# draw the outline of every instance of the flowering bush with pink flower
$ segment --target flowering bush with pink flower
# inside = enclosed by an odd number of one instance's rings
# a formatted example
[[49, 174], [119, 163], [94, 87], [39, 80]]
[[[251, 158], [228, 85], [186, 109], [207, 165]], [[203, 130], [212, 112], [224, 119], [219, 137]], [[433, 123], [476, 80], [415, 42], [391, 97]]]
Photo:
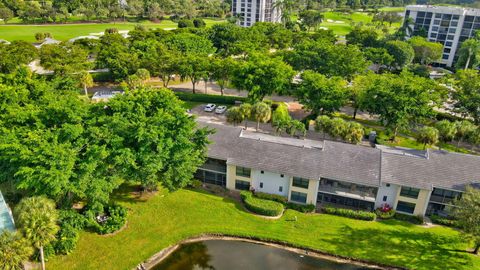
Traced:
[[384, 204], [383, 204], [375, 210], [375, 212], [378, 218], [384, 219], [388, 219], [392, 218], [395, 214], [395, 210], [388, 204], [386, 203]]

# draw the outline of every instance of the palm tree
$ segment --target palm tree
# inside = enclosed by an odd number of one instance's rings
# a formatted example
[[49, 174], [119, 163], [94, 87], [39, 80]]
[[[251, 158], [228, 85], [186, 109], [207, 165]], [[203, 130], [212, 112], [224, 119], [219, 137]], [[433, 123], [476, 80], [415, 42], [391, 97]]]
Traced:
[[479, 52], [480, 50], [480, 41], [472, 38], [471, 39], [465, 40], [462, 44], [460, 50], [460, 54], [466, 55], [466, 60], [464, 68], [465, 70], [469, 68], [471, 62]]
[[425, 151], [427, 143], [429, 145], [433, 145], [437, 143], [439, 138], [439, 132], [436, 128], [427, 126], [420, 128], [416, 136], [417, 141], [424, 144], [423, 150], [424, 149]]
[[274, 1], [273, 6], [272, 4], [273, 9], [277, 9], [277, 11], [281, 12], [281, 20], [284, 26], [286, 26], [289, 21], [290, 23], [291, 19], [292, 12], [295, 2], [292, 0], [276, 0], [278, 1]]
[[243, 115], [241, 112], [239, 107], [232, 107], [227, 111], [226, 116], [227, 122], [231, 123], [235, 126], [243, 121]]
[[239, 109], [244, 119], [245, 123], [245, 129], [247, 129], [248, 121], [248, 120], [251, 116], [252, 112], [252, 105], [248, 103], [244, 103], [240, 105]]
[[252, 116], [256, 121], [257, 122], [256, 131], [258, 131], [260, 123], [260, 122], [265, 123], [269, 121], [271, 117], [271, 109], [269, 105], [263, 102], [258, 102], [253, 105], [252, 110]]
[[27, 261], [32, 254], [33, 250], [27, 240], [21, 237], [19, 233], [9, 231], [5, 229], [0, 235], [0, 269], [15, 270], [19, 270], [23, 269], [23, 262]]
[[80, 71], [79, 80], [81, 85], [84, 89], [85, 96], [88, 98], [88, 87], [92, 87], [93, 85], [93, 79], [91, 75], [88, 71], [82, 71], [81, 73]]
[[347, 141], [353, 144], [357, 144], [361, 142], [364, 135], [364, 130], [363, 126], [359, 123], [355, 122], [348, 122], [347, 127], [344, 138]]
[[35, 248], [39, 249], [41, 258], [42, 270], [45, 270], [45, 263], [43, 247], [55, 239], [55, 236], [59, 229], [59, 226], [57, 225], [58, 215], [53, 201], [45, 197], [37, 196], [39, 197], [31, 197], [23, 199], [17, 206], [15, 209], [15, 214], [18, 226], [25, 236]]
[[457, 147], [459, 147], [460, 143], [465, 139], [467, 135], [475, 129], [475, 125], [473, 124], [469, 121], [465, 120], [461, 121], [455, 121], [456, 128], [456, 132], [455, 137], [457, 141]]
[[320, 115], [322, 116], [318, 116], [315, 120], [315, 129], [318, 133], [319, 132], [321, 131], [323, 134], [323, 139], [325, 139], [328, 132], [331, 126], [331, 119], [326, 115]]
[[443, 143], [445, 143], [449, 142], [455, 137], [456, 131], [456, 124], [447, 120], [442, 120], [435, 123], [435, 126], [439, 132], [439, 141]]

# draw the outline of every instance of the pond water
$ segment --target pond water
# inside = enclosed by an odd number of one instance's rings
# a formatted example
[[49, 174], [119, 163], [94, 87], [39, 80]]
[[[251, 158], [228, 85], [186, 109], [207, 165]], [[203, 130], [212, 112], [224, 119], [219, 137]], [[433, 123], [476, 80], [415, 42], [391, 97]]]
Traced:
[[181, 245], [178, 249], [153, 268], [155, 270], [199, 270], [203, 269], [216, 270], [288, 270], [365, 270], [370, 268], [306, 256], [282, 249], [264, 245], [239, 241], [213, 240], [198, 242]]

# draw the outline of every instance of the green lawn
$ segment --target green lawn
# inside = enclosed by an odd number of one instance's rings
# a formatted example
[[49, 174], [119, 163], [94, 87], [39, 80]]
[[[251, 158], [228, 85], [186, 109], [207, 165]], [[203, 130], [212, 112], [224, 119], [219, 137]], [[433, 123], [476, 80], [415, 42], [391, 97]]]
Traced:
[[[362, 23], [366, 27], [370, 27], [376, 29], [372, 24], [371, 25], [373, 16], [365, 12], [343, 13], [341, 12], [329, 11], [323, 13], [324, 17], [323, 21], [320, 26], [325, 27], [333, 31], [337, 35], [344, 36], [350, 32], [353, 28], [352, 23]], [[394, 23], [389, 29], [390, 33], [394, 32], [400, 25], [400, 23]], [[381, 31], [377, 29], [379, 34], [384, 35]]]
[[[96, 23], [74, 24], [59, 24], [37, 25], [0, 25], [0, 39], [4, 39], [9, 41], [18, 40], [22, 40], [34, 42], [35, 40], [34, 35], [38, 32], [48, 32], [52, 34], [54, 38], [63, 41], [65, 41], [71, 38], [84, 35], [88, 35], [91, 33], [96, 33], [103, 32], [108, 28], [116, 28], [120, 30], [130, 30], [134, 29], [135, 25], [140, 24], [150, 28], [160, 28], [164, 29], [175, 28], [177, 27], [177, 23], [168, 20], [164, 20], [159, 23], [153, 23], [149, 21], [144, 21], [140, 23], [127, 22], [107, 23]], [[222, 20], [204, 19], [208, 26], [220, 22], [225, 22]]]
[[[309, 247], [333, 254], [415, 269], [441, 270], [448, 269], [480, 269], [480, 257], [464, 252], [466, 246], [456, 231], [444, 227], [424, 228], [398, 221], [378, 222], [361, 221], [323, 214], [315, 215], [302, 214], [289, 209], [280, 220], [269, 220], [254, 216], [244, 211], [240, 205], [228, 199], [198, 191], [182, 190], [172, 193], [163, 190], [147, 200], [140, 199], [126, 192], [117, 194], [115, 200], [129, 208], [128, 227], [114, 236], [106, 237], [83, 231], [77, 249], [70, 255], [51, 258], [46, 269], [93, 269], [131, 269], [160, 250], [183, 239], [205, 233], [218, 233], [278, 240], [305, 247]], [[297, 221], [293, 221], [293, 216], [297, 216]]]

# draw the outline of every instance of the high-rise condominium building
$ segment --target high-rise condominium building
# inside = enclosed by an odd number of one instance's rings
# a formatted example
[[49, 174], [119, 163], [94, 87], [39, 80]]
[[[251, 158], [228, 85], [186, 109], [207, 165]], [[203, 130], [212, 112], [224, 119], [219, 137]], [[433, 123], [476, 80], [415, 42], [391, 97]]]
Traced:
[[467, 8], [444, 6], [414, 5], [410, 5], [406, 7], [405, 18], [412, 18], [413, 22], [413, 34], [422, 35], [426, 35], [430, 41], [441, 43], [444, 46], [441, 60], [437, 63], [441, 66], [451, 67], [455, 63], [458, 58], [458, 51], [465, 40], [475, 35], [475, 33], [480, 27], [480, 9]]
[[238, 25], [246, 27], [252, 26], [256, 22], [280, 22], [281, 18], [281, 11], [277, 8], [274, 7], [275, 0], [232, 0], [232, 14], [238, 18]]

